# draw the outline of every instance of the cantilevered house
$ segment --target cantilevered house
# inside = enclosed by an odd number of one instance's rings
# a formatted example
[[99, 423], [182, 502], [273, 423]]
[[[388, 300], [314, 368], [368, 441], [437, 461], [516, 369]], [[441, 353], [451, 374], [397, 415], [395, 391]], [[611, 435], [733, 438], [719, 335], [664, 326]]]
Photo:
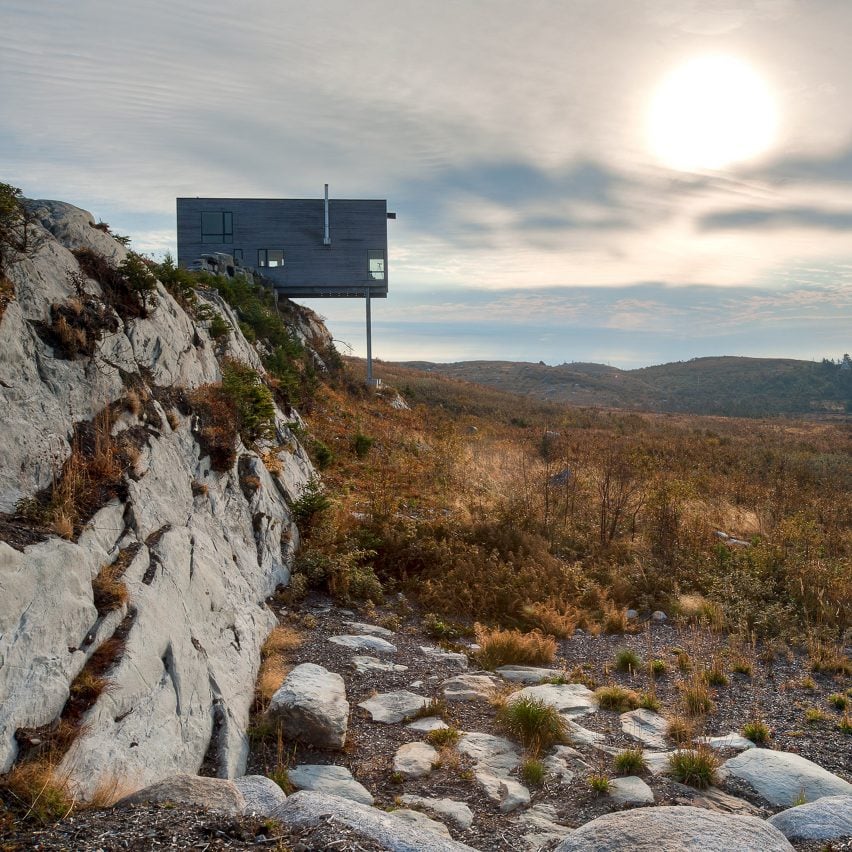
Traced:
[[387, 220], [396, 216], [388, 213], [386, 200], [329, 199], [327, 185], [322, 199], [177, 198], [178, 264], [186, 267], [205, 255], [218, 253], [231, 255], [238, 264], [261, 273], [281, 295], [296, 298], [366, 298], [367, 316], [368, 381], [371, 377], [370, 298], [386, 298], [388, 291]]

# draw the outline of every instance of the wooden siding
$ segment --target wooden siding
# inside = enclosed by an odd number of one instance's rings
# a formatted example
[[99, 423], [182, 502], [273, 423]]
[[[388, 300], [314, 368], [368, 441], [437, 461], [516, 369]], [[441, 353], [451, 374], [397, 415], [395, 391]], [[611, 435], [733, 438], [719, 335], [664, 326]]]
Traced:
[[[388, 285], [387, 230], [387, 205], [385, 200], [362, 200], [330, 199], [329, 204], [330, 247], [323, 245], [324, 227], [324, 203], [322, 199], [263, 199], [177, 198], [178, 263], [185, 267], [205, 253], [222, 252], [233, 254], [235, 249], [243, 249], [243, 266], [258, 269], [282, 294], [310, 296], [364, 296], [368, 286], [372, 297], [386, 297]], [[201, 212], [229, 212], [233, 214], [233, 243], [201, 242]], [[368, 251], [383, 251], [385, 263], [385, 280], [380, 282], [370, 279], [368, 271]], [[257, 267], [257, 254], [260, 249], [284, 250], [284, 268]]]

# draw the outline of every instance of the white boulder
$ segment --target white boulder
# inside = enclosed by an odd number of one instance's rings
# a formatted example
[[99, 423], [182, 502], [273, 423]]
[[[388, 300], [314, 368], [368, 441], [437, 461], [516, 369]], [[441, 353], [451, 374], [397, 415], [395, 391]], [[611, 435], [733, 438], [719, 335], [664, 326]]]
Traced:
[[335, 765], [302, 764], [288, 770], [288, 779], [297, 789], [315, 791], [339, 797], [372, 806], [374, 800], [372, 795], [365, 787], [355, 780], [351, 773], [346, 767]]

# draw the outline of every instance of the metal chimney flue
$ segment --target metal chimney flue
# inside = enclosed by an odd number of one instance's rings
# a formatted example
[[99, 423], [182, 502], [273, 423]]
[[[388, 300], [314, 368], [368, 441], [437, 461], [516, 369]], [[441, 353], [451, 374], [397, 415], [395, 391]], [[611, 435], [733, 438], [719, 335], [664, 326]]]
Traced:
[[323, 244], [330, 247], [331, 243], [329, 228], [329, 205], [328, 186], [327, 182], [324, 186], [324, 233]]

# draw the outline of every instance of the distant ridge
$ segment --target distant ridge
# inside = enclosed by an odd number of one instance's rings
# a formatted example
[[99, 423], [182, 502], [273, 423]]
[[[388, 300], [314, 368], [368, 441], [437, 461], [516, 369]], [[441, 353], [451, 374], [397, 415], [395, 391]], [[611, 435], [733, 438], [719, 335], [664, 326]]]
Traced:
[[576, 362], [551, 367], [542, 363], [498, 361], [471, 361], [441, 364], [422, 361], [400, 362], [404, 366], [539, 399], [585, 406], [750, 417], [789, 415], [845, 416], [852, 412], [852, 364], [828, 361], [816, 362], [796, 360], [723, 356], [702, 358], [625, 371], [602, 364]]

